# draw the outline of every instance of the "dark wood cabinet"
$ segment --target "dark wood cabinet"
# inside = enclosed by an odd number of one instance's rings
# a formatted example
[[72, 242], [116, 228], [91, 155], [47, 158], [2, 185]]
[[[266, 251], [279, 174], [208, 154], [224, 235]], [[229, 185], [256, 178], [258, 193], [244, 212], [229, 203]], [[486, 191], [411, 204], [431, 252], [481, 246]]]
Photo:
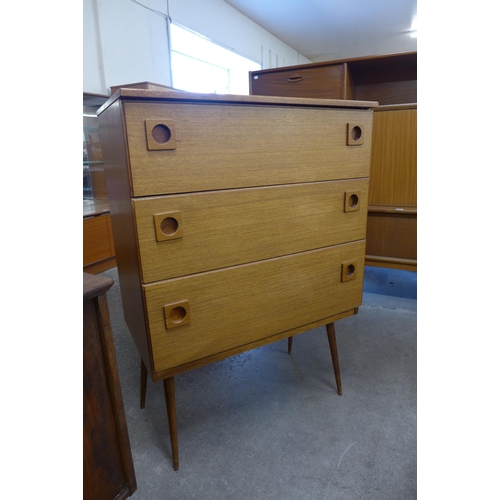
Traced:
[[346, 99], [345, 90], [346, 68], [345, 64], [330, 65], [315, 67], [302, 67], [295, 69], [276, 71], [265, 73], [254, 74], [251, 81], [252, 91], [253, 95], [275, 95], [291, 97], [306, 97], [310, 96], [333, 99]]
[[256, 95], [325, 98], [333, 98], [351, 100], [376, 101], [381, 105], [374, 109], [372, 149], [368, 209], [366, 264], [377, 266], [411, 270], [417, 270], [417, 52], [331, 61], [250, 72], [250, 93]]
[[113, 285], [113, 281], [99, 276], [83, 273], [83, 496], [84, 500], [113, 500], [129, 498], [137, 489], [124, 410], [107, 303], [106, 291]]

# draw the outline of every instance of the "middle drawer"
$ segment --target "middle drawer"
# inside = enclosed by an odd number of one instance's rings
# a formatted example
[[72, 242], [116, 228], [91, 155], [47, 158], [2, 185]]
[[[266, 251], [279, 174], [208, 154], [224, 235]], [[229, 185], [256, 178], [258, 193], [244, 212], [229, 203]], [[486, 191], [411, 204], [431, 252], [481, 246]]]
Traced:
[[358, 240], [365, 239], [368, 189], [368, 178], [354, 180], [334, 181], [176, 195], [137, 199], [133, 201], [136, 220], [143, 283], [147, 283], [261, 260]]

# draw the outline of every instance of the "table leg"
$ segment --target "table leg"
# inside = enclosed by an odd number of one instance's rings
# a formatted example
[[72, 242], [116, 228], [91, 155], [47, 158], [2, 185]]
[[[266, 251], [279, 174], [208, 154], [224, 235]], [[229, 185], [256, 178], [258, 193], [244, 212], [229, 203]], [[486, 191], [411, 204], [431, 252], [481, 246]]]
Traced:
[[338, 393], [340, 396], [342, 393], [341, 378], [340, 374], [340, 370], [338, 356], [338, 354], [335, 331], [334, 324], [333, 322], [326, 325], [328, 339], [333, 365], [336, 382]]
[[290, 354], [292, 350], [293, 341], [293, 337], [289, 337], [288, 340], [288, 353]]
[[141, 372], [140, 399], [140, 408], [144, 408], [145, 406], [146, 391], [147, 385], [147, 376], [148, 374], [146, 366], [141, 358]]
[[163, 380], [164, 388], [168, 419], [170, 437], [173, 461], [173, 466], [174, 470], [178, 470], [179, 466], [177, 433], [176, 414], [175, 400], [174, 377], [170, 377]]

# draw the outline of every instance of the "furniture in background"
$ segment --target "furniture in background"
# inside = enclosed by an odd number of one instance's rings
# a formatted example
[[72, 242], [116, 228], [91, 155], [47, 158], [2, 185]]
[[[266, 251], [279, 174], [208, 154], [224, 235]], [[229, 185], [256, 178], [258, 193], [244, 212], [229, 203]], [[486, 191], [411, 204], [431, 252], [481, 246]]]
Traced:
[[112, 335], [106, 293], [113, 284], [113, 280], [83, 272], [83, 499], [88, 500], [115, 500], [128, 498], [136, 491], [137, 487], [128, 434]]
[[378, 102], [380, 106], [374, 109], [373, 138], [368, 209], [366, 265], [404, 269], [416, 271], [417, 263], [417, 52], [390, 55], [330, 61], [250, 72], [250, 94], [256, 95], [369, 100]]
[[181, 91], [172, 87], [161, 84], [146, 81], [138, 82], [129, 84], [125, 84], [116, 86], [110, 86], [111, 95], [122, 88], [133, 88], [151, 90], [174, 90]]
[[146, 377], [164, 382], [174, 469], [179, 467], [174, 386], [175, 375], [326, 324], [338, 392], [342, 394], [333, 322], [357, 313], [362, 300], [372, 123], [374, 102], [194, 94], [162, 89], [120, 88], [98, 112], [117, 261], [125, 320], [141, 356], [141, 407], [144, 403]]
[[372, 151], [367, 232], [367, 265], [390, 267], [416, 271], [417, 263], [417, 104], [407, 105], [384, 105], [374, 111]]
[[96, 112], [99, 107], [107, 100], [108, 96], [83, 93], [83, 100], [83, 271], [89, 273], [98, 273], [116, 266], [115, 251], [113, 242], [106, 187]]

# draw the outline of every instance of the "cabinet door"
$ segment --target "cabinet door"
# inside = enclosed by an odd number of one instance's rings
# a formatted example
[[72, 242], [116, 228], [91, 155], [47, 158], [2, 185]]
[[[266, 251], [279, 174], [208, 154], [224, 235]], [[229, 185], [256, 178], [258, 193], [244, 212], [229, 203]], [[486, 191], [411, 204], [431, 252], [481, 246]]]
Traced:
[[417, 207], [417, 111], [416, 107], [405, 109], [388, 109], [374, 112], [373, 119], [372, 153], [369, 196], [369, 205], [400, 207]]
[[262, 95], [296, 97], [323, 98], [338, 99], [345, 99], [345, 64], [336, 64], [309, 68], [300, 68], [289, 70], [280, 70], [271, 72], [251, 73], [251, 94], [256, 95]]
[[417, 248], [417, 114], [416, 105], [384, 109], [374, 112], [373, 128], [372, 159], [369, 192], [369, 200], [367, 228], [367, 262], [371, 265], [382, 265], [395, 268], [416, 270]]
[[376, 258], [380, 261], [398, 263], [401, 265], [400, 269], [411, 269], [410, 264], [416, 267], [417, 255], [417, 218], [416, 214], [377, 213], [373, 212], [368, 215], [366, 240], [367, 238], [366, 253], [370, 260]]
[[111, 226], [111, 219], [109, 214], [105, 214], [92, 217], [83, 218], [83, 267], [111, 258], [115, 256], [115, 252]]

